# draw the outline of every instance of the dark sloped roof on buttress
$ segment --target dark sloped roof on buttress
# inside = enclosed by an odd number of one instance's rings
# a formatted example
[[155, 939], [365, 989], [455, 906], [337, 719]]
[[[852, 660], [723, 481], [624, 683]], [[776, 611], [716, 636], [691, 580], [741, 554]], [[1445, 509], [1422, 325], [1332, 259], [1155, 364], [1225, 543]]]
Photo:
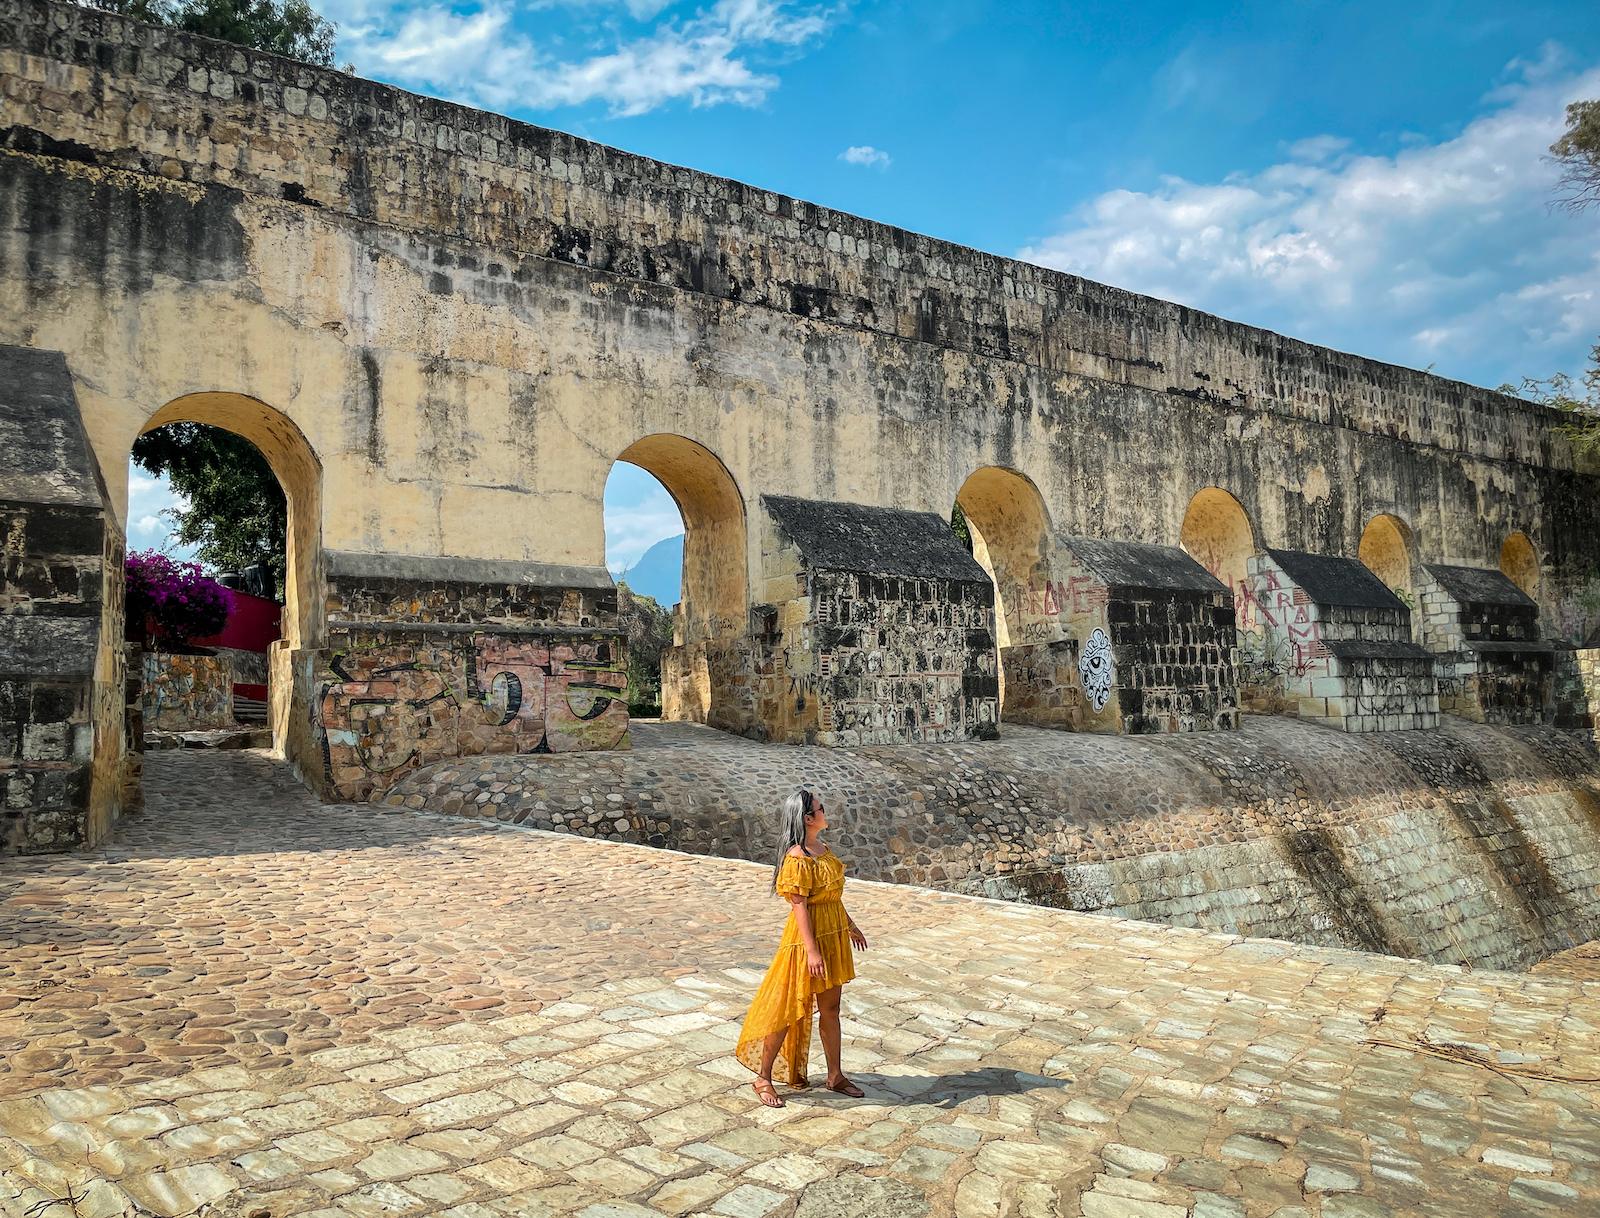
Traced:
[[1146, 589], [1227, 592], [1227, 587], [1188, 554], [1179, 548], [1138, 542], [1072, 537], [1058, 538], [1060, 544], [1070, 550], [1086, 568], [1108, 586]]
[[1266, 549], [1265, 553], [1316, 603], [1326, 605], [1404, 610], [1406, 606], [1365, 565], [1354, 559], [1296, 551]]
[[1430, 563], [1423, 568], [1455, 601], [1466, 604], [1501, 605], [1536, 610], [1536, 603], [1500, 570], [1485, 569]]
[[784, 496], [763, 495], [760, 502], [797, 548], [807, 563], [818, 568], [900, 577], [945, 579], [988, 584], [989, 576], [954, 534], [948, 521], [935, 514], [852, 503], [810, 500]]

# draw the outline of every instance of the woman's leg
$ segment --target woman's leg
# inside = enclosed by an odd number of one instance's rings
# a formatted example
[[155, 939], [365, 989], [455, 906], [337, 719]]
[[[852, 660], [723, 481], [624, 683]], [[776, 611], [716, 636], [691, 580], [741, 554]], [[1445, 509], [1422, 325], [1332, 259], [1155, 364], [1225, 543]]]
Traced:
[[837, 985], [816, 995], [819, 1033], [822, 1042], [828, 1070], [827, 1085], [833, 1087], [844, 1077], [841, 1064], [841, 1036], [840, 1005], [842, 986]]
[[759, 1077], [771, 1082], [773, 1067], [788, 1031], [786, 1027], [770, 1034], [763, 1040], [761, 1063]]
[[772, 1070], [788, 1029], [781, 1029], [764, 1038], [762, 1044], [761, 1068], [753, 1085], [756, 1094], [764, 1106], [776, 1108], [785, 1106], [785, 1102], [778, 1095], [772, 1081]]

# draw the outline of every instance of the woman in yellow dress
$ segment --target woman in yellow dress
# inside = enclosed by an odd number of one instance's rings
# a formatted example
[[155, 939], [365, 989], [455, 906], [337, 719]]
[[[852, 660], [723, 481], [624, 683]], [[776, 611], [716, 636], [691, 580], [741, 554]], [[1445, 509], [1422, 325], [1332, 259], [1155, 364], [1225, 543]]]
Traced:
[[737, 1059], [758, 1074], [753, 1086], [762, 1103], [773, 1108], [785, 1106], [772, 1083], [774, 1066], [781, 1067], [784, 1080], [795, 1088], [806, 1088], [813, 996], [818, 1010], [820, 1034], [828, 1067], [827, 1087], [855, 1098], [865, 1094], [843, 1074], [841, 1061], [840, 997], [842, 985], [855, 977], [852, 946], [865, 951], [868, 942], [842, 906], [845, 866], [818, 838], [828, 825], [822, 800], [804, 788], [785, 799], [781, 814], [783, 847], [774, 867], [773, 890], [792, 906], [779, 948], [746, 1017], [736, 1051]]

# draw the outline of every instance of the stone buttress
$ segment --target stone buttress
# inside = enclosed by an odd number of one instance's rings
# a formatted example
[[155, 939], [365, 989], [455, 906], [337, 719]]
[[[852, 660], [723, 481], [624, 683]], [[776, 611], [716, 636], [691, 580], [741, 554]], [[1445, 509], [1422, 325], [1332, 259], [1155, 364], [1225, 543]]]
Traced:
[[1389, 731], [1438, 727], [1439, 698], [1433, 655], [1412, 641], [1410, 610], [1368, 569], [1357, 560], [1268, 548], [1248, 560], [1247, 590], [1257, 652], [1249, 658], [1254, 699], [1281, 707], [1301, 719], [1352, 732]]
[[1143, 734], [1237, 728], [1238, 724], [1237, 639], [1232, 595], [1224, 585], [1179, 548], [1133, 542], [1083, 538], [1057, 538], [1052, 578], [1031, 595], [1031, 603], [1018, 608], [1024, 635], [1002, 651], [1005, 721], [1071, 730]]
[[997, 738], [999, 714], [992, 583], [937, 514], [777, 496], [762, 496], [762, 582], [750, 617], [758, 717], [767, 739], [827, 745], [930, 743]]
[[1553, 643], [1540, 639], [1538, 605], [1500, 571], [1432, 563], [1422, 566], [1417, 591], [1422, 643], [1436, 655], [1440, 710], [1477, 722], [1505, 724], [1538, 724], [1551, 716], [1552, 678], [1556, 655]]
[[338, 799], [374, 799], [419, 765], [488, 753], [544, 753], [628, 747], [625, 632], [618, 624], [616, 589], [606, 570], [521, 562], [415, 558], [334, 551], [327, 555], [329, 647], [319, 673], [318, 708], [323, 737], [326, 788]]
[[58, 352], [0, 345], [0, 523], [5, 541], [0, 573], [0, 854], [47, 852], [92, 844], [107, 833], [123, 805], [124, 768], [138, 761], [138, 751], [127, 746], [128, 702], [122, 629], [124, 541], [84, 427], [66, 360]]

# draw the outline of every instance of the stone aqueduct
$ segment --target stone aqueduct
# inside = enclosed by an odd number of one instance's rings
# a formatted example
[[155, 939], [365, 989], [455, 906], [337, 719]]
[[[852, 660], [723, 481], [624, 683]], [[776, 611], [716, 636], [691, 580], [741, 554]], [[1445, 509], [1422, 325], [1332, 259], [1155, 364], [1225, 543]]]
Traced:
[[[1600, 481], [1559, 436], [1552, 411], [1476, 387], [1365, 359], [383, 85], [50, 0], [0, 0], [0, 329], [9, 456], [0, 459], [8, 526], [0, 658], [6, 689], [7, 850], [61, 849], [102, 836], [132, 792], [125, 775], [120, 570], [129, 446], [142, 431], [181, 419], [225, 426], [259, 445], [290, 502], [291, 567], [284, 637], [272, 657], [272, 720], [278, 744], [325, 797], [366, 797], [425, 760], [462, 753], [625, 746], [616, 592], [604, 566], [602, 491], [614, 461], [640, 464], [668, 486], [687, 522], [684, 595], [670, 671], [669, 713], [768, 738], [868, 743], [991, 736], [998, 719], [1120, 731], [1229, 727], [1238, 721], [1237, 677], [1200, 713], [1188, 694], [1137, 721], [1070, 688], [1085, 657], [1069, 606], [1080, 584], [1100, 609], [1133, 585], [1165, 595], [1175, 664], [1234, 669], [1233, 626], [1278, 553], [1360, 558], [1419, 612], [1429, 564], [1503, 572], [1536, 603], [1546, 685], [1532, 714], [1588, 722], [1581, 689], [1565, 711], [1549, 681], [1573, 675], [1600, 614]], [[926, 527], [959, 501], [974, 529], [978, 567]], [[854, 687], [874, 707], [847, 721], [825, 694], [852, 646]], [[1172, 624], [1180, 598], [1213, 630]], [[1179, 546], [1222, 582], [1180, 568]]]

